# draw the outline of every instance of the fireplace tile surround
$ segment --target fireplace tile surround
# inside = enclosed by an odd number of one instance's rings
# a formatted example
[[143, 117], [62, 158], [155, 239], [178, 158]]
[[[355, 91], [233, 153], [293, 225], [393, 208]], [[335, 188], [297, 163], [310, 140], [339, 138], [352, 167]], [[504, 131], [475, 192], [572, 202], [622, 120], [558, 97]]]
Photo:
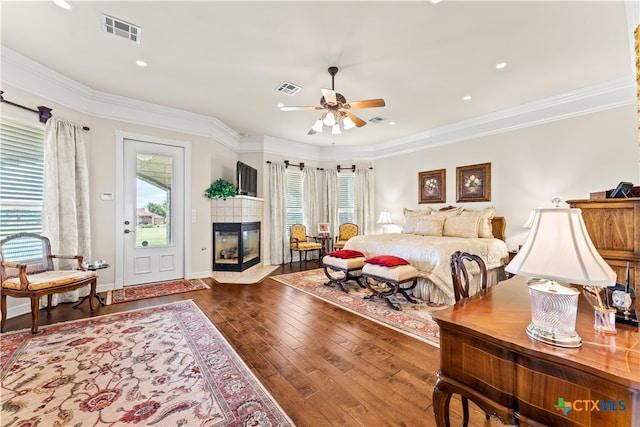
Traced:
[[[211, 200], [211, 223], [231, 223], [260, 222], [261, 246], [260, 250], [263, 255], [265, 242], [264, 235], [264, 199], [248, 196], [239, 195], [225, 200], [215, 198]], [[259, 263], [241, 272], [215, 271], [212, 270], [212, 278], [219, 282], [228, 283], [242, 283], [242, 284], [259, 282], [271, 272], [277, 268], [277, 266], [264, 265], [264, 258]], [[213, 236], [213, 230], [211, 230], [211, 236]]]

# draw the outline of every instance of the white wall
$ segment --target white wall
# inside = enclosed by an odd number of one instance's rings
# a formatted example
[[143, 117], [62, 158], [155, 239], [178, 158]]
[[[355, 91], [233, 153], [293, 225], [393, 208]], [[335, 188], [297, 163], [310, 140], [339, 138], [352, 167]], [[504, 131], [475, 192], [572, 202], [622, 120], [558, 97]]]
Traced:
[[[523, 243], [527, 231], [521, 228], [531, 209], [538, 207], [552, 207], [551, 198], [557, 195], [564, 200], [589, 198], [590, 193], [613, 188], [619, 181], [629, 181], [640, 185], [637, 116], [636, 106], [623, 107], [503, 133], [376, 160], [375, 165], [377, 210], [389, 210], [396, 225], [402, 226], [402, 208], [437, 207], [448, 205], [462, 205], [472, 209], [495, 206], [498, 215], [504, 216], [508, 222], [506, 232], [508, 247], [514, 248]], [[456, 203], [456, 167], [491, 162], [491, 202]], [[446, 168], [446, 203], [418, 205], [418, 172]]]

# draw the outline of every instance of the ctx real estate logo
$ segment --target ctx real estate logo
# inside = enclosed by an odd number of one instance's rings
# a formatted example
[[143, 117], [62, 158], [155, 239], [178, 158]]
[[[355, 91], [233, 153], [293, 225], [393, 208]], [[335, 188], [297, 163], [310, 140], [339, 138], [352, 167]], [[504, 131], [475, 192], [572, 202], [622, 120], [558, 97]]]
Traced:
[[626, 410], [626, 405], [625, 400], [583, 400], [565, 401], [563, 397], [559, 397], [558, 402], [554, 407], [557, 411], [561, 412], [566, 416], [571, 410], [575, 410], [577, 412], [610, 411], [622, 411]]

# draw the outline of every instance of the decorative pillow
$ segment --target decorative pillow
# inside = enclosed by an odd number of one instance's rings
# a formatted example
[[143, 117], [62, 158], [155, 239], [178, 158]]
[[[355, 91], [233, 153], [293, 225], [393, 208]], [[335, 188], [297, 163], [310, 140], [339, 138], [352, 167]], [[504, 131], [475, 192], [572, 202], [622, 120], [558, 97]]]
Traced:
[[430, 216], [419, 218], [417, 222], [415, 234], [426, 236], [443, 236], [443, 229], [445, 221], [445, 216], [436, 216], [430, 215]]
[[428, 207], [427, 208], [420, 210], [413, 210], [405, 208], [403, 210], [403, 214], [406, 216], [418, 215], [421, 216], [426, 215], [430, 215], [433, 210], [432, 208]]
[[415, 234], [416, 232], [417, 223], [418, 219], [426, 217], [430, 215], [433, 210], [430, 208], [423, 210], [410, 210], [405, 208], [403, 211], [404, 213], [404, 221], [403, 226], [402, 233], [409, 234]]
[[454, 207], [450, 208], [446, 208], [446, 210], [442, 210], [434, 211], [433, 210], [432, 215], [449, 217], [447, 216], [456, 216], [460, 215], [463, 210], [463, 207], [459, 207], [453, 208]]
[[468, 210], [466, 209], [459, 215], [464, 216], [476, 216], [480, 218], [478, 233], [478, 237], [483, 238], [493, 238], [492, 225], [492, 220], [495, 215], [495, 208], [493, 207], [483, 209], [479, 210]]
[[453, 237], [474, 238], [478, 238], [478, 229], [480, 220], [480, 216], [446, 216], [443, 229], [443, 236]]
[[402, 258], [396, 256], [390, 255], [379, 255], [381, 256], [376, 256], [365, 260], [365, 263], [369, 263], [386, 267], [391, 267], [405, 265], [409, 265], [408, 261]]
[[349, 259], [361, 257], [364, 257], [364, 254], [360, 252], [355, 250], [344, 249], [342, 250], [332, 251], [326, 255], [330, 256], [343, 259]]

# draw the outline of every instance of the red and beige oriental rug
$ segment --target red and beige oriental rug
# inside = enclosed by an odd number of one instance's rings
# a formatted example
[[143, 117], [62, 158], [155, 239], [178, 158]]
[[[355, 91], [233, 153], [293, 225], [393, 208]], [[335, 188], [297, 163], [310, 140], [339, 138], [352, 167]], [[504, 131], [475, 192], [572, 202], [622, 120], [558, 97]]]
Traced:
[[0, 417], [5, 426], [117, 426], [130, 425], [183, 426], [290, 426], [292, 422], [239, 357], [217, 329], [191, 300], [41, 327], [41, 333], [31, 336], [29, 329], [0, 335], [1, 382], [2, 386]]
[[122, 289], [107, 291], [106, 305], [114, 304], [137, 300], [164, 296], [198, 290], [206, 289], [210, 289], [208, 285], [203, 281], [199, 279], [184, 280], [180, 280], [158, 283], [145, 284], [136, 286], [126, 286]]
[[432, 311], [446, 308], [446, 306], [439, 306], [417, 299], [417, 304], [410, 303], [402, 295], [391, 297], [392, 302], [402, 308], [398, 311], [392, 309], [381, 299], [368, 300], [363, 297], [370, 295], [370, 291], [359, 287], [354, 281], [347, 282], [346, 286], [349, 292], [345, 293], [332, 286], [325, 286], [328, 280], [322, 269], [314, 269], [305, 271], [280, 275], [270, 277], [284, 284], [312, 295], [337, 306], [426, 342], [439, 347], [439, 328], [431, 316]]

